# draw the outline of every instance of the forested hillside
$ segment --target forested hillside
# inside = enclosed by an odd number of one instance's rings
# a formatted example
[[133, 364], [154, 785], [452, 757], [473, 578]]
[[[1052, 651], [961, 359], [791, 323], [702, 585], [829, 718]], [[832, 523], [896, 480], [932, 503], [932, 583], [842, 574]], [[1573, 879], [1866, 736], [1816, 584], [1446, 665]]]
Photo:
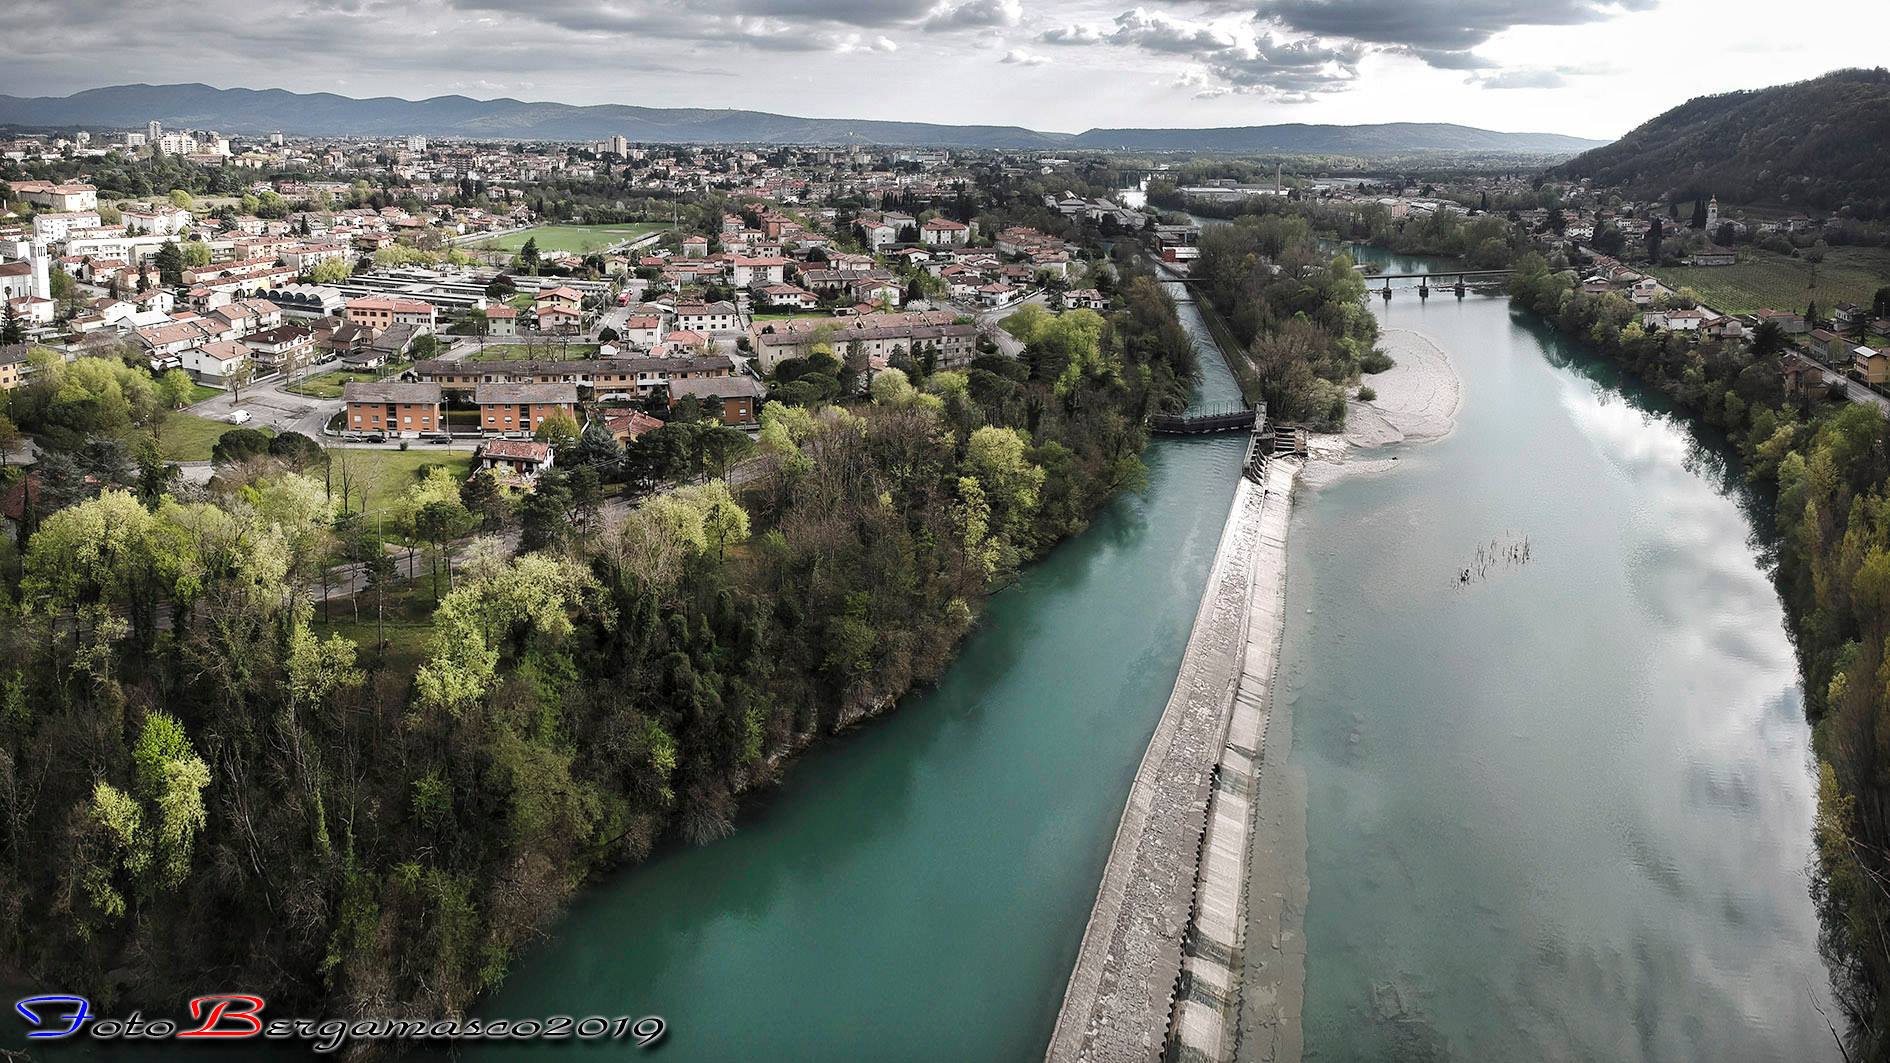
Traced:
[[1714, 194], [1725, 203], [1775, 205], [1804, 211], [1839, 212], [1867, 220], [1890, 217], [1890, 69], [1842, 70], [1807, 81], [1757, 90], [1696, 98], [1641, 125], [1610, 145], [1585, 152], [1554, 170], [1559, 174], [1620, 188], [1637, 197], [1685, 200]]

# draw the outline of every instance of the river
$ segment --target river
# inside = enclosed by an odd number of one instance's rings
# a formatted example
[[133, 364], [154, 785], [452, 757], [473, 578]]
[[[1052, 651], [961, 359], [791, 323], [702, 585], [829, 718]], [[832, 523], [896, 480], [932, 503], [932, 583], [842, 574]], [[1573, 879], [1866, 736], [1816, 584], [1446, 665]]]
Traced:
[[[1815, 1005], [1830, 1006], [1806, 881], [1814, 783], [1801, 695], [1763, 543], [1765, 500], [1746, 489], [1718, 443], [1497, 297], [1401, 293], [1374, 306], [1388, 326], [1422, 331], [1455, 354], [1465, 385], [1457, 432], [1441, 442], [1403, 449], [1394, 472], [1345, 479], [1304, 494], [1293, 515], [1280, 695], [1291, 702], [1290, 769], [1305, 779], [1306, 865], [1304, 1043], [1308, 1060], [1825, 1060], [1837, 1055]], [[1114, 499], [1091, 526], [999, 594], [943, 679], [875, 721], [808, 751], [779, 787], [751, 799], [733, 836], [706, 847], [669, 849], [590, 888], [546, 939], [517, 961], [486, 1016], [661, 1014], [671, 1027], [659, 1059], [1031, 1061], [1041, 1059], [1133, 772], [1169, 693], [1230, 500], [1245, 440], [1234, 436], [1153, 443], [1148, 490]], [[573, 1046], [510, 1043], [467, 1051], [470, 1058], [568, 1057]], [[1204, 358], [1203, 403], [1238, 398], [1224, 365]], [[1478, 565], [1478, 546], [1527, 540], [1528, 561]]]
[[[1307, 781], [1308, 890], [1303, 1034], [1307, 1059], [1821, 1060], [1839, 1055], [1816, 1004], [1832, 1012], [1807, 877], [1816, 781], [1796, 666], [1768, 571], [1766, 501], [1748, 489], [1719, 441], [1673, 417], [1663, 404], [1496, 296], [1419, 298], [1406, 289], [1373, 304], [1385, 326], [1423, 332], [1455, 355], [1465, 387], [1454, 436], [1404, 451], [1394, 472], [1345, 480], [1305, 496], [1294, 512], [1281, 683], [1292, 703], [1292, 768]], [[1528, 542], [1527, 562], [1501, 560], [1478, 568], [1478, 545]], [[1370, 253], [1395, 273], [1423, 269], [1423, 262]]]
[[[657, 1014], [668, 1020], [663, 1060], [1016, 1060], [1041, 1058], [1136, 766], [1169, 694], [1230, 503], [1246, 440], [1242, 436], [1156, 441], [1148, 448], [1149, 488], [1114, 499], [1083, 534], [1061, 545], [992, 602], [940, 684], [906, 698], [892, 714], [815, 747], [790, 767], [785, 784], [750, 801], [733, 835], [706, 847], [669, 849], [589, 890], [545, 943], [518, 961], [486, 1015]], [[1222, 361], [1207, 356], [1197, 397], [1204, 404], [1238, 402], [1238, 390]], [[568, 1046], [509, 1046], [470, 1052], [471, 1056], [566, 1058]]]

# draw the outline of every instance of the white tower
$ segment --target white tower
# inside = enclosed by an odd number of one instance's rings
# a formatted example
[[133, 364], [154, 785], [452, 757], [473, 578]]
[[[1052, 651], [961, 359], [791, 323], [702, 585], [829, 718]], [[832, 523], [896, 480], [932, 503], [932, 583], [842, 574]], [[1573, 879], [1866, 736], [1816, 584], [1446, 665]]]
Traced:
[[1706, 229], [1709, 234], [1718, 227], [1719, 209], [1716, 196], [1708, 201], [1706, 216]]
[[156, 144], [162, 134], [162, 128], [160, 123], [156, 120], [152, 120], [147, 123], [146, 137], [148, 143]]

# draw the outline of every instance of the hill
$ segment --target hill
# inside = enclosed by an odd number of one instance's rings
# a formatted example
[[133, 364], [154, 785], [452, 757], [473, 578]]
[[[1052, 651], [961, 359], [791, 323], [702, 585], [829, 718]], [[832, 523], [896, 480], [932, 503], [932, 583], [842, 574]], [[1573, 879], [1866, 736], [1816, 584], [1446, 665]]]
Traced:
[[1499, 132], [1446, 123], [1384, 123], [1365, 126], [1292, 124], [1194, 129], [1092, 129], [1075, 137], [1078, 146], [1102, 149], [1229, 151], [1298, 154], [1375, 155], [1423, 152], [1483, 152], [1533, 154], [1568, 154], [1598, 146], [1602, 142], [1557, 134]]
[[499, 139], [589, 140], [620, 134], [636, 141], [675, 143], [709, 142], [927, 144], [1014, 148], [1052, 147], [1068, 141], [1068, 134], [1044, 134], [1018, 127], [934, 125], [923, 123], [803, 118], [742, 110], [686, 108], [672, 109], [616, 105], [581, 106], [510, 99], [479, 100], [457, 95], [411, 101], [394, 97], [359, 99], [328, 93], [300, 94], [278, 89], [219, 89], [200, 84], [180, 85], [127, 85], [88, 90], [65, 97], [0, 97], [0, 124], [31, 126], [95, 126], [139, 128], [153, 118], [169, 127], [211, 128], [230, 133], [259, 133], [277, 130], [309, 136], [388, 136], [418, 134]]
[[1612, 144], [1585, 153], [1559, 166], [1554, 173], [1620, 188], [1636, 197], [1682, 199], [1714, 194], [1726, 202], [1832, 212], [1843, 210], [1863, 219], [1890, 217], [1890, 70], [1840, 70], [1812, 80], [1762, 89], [1696, 98], [1641, 125]]
[[1548, 134], [1510, 134], [1446, 124], [1409, 123], [1351, 126], [1280, 125], [1210, 129], [1098, 129], [1075, 135], [1016, 127], [795, 117], [748, 110], [591, 105], [445, 96], [416, 101], [392, 97], [360, 99], [328, 93], [300, 94], [278, 89], [220, 89], [200, 84], [138, 85], [90, 89], [64, 97], [0, 97], [0, 124], [32, 128], [140, 128], [154, 118], [168, 127], [210, 128], [229, 133], [285, 132], [313, 136], [393, 136], [411, 134], [498, 139], [596, 140], [619, 134], [635, 141], [669, 143], [764, 143], [918, 145], [1016, 149], [1106, 148], [1365, 155], [1471, 151], [1540, 154], [1575, 152], [1597, 142]]

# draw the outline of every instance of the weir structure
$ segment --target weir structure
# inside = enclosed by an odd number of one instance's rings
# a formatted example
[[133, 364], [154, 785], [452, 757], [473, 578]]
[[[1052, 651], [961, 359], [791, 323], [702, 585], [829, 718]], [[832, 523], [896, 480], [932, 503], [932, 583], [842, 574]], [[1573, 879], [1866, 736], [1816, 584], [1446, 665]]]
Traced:
[[1250, 422], [1253, 435], [1217, 553], [1175, 685], [1133, 781], [1045, 1058], [1051, 1063], [1083, 1061], [1232, 1060], [1237, 1038], [1242, 964], [1246, 932], [1246, 877], [1254, 823], [1254, 797], [1261, 768], [1284, 610], [1285, 545], [1293, 484], [1302, 463], [1291, 450], [1276, 454], [1263, 414]]

